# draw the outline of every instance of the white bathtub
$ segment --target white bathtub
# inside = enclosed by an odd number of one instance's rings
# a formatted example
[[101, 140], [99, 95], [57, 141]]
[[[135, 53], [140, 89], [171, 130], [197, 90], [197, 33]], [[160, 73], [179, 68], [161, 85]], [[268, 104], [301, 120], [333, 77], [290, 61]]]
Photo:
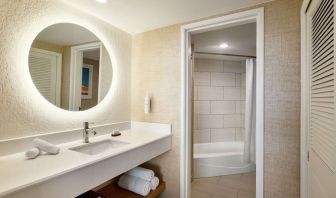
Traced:
[[208, 177], [224, 175], [244, 173], [248, 172], [255, 171], [255, 164], [250, 163], [248, 164], [244, 163], [243, 157], [244, 143], [242, 142], [220, 142], [216, 143], [208, 143], [194, 144], [194, 178], [204, 177]]

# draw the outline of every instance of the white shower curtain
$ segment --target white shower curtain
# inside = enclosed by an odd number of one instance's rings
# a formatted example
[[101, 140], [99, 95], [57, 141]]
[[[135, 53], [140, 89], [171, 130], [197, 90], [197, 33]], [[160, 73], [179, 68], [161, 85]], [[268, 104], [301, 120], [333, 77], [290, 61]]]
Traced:
[[245, 107], [245, 120], [244, 118], [245, 123], [244, 128], [245, 128], [244, 141], [244, 159], [246, 163], [255, 163], [255, 108], [256, 104], [255, 97], [255, 65], [254, 67], [255, 60], [253, 59], [247, 59], [246, 62], [246, 86]]

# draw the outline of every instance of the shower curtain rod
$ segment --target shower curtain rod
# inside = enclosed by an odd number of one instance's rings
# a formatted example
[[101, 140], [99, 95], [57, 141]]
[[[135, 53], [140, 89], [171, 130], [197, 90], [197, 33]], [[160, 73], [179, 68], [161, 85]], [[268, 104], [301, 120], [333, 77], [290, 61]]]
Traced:
[[193, 52], [196, 54], [212, 55], [219, 55], [230, 56], [239, 57], [252, 58], [256, 58], [256, 56], [246, 55], [232, 54], [218, 53], [202, 52]]

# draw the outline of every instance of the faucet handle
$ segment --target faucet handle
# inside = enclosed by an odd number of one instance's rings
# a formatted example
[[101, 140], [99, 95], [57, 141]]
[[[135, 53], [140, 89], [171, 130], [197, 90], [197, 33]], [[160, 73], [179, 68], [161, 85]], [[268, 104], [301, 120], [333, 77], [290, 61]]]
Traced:
[[98, 134], [97, 133], [96, 131], [92, 129], [88, 129], [88, 131], [92, 133], [94, 135]]
[[84, 128], [89, 128], [90, 123], [91, 124], [94, 124], [94, 122], [86, 122], [88, 121], [84, 122], [83, 123]]
[[116, 136], [120, 136], [121, 134], [119, 130], [113, 130], [113, 133], [112, 131], [111, 136], [115, 137]]

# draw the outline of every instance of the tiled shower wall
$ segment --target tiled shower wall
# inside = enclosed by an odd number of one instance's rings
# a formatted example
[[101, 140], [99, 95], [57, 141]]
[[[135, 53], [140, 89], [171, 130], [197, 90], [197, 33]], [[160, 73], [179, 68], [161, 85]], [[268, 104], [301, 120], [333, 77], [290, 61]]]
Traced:
[[244, 120], [245, 98], [245, 61], [228, 61], [196, 58], [194, 62], [194, 84], [193, 113], [194, 119], [193, 133], [194, 143], [224, 142], [227, 141], [241, 141], [244, 133]]

